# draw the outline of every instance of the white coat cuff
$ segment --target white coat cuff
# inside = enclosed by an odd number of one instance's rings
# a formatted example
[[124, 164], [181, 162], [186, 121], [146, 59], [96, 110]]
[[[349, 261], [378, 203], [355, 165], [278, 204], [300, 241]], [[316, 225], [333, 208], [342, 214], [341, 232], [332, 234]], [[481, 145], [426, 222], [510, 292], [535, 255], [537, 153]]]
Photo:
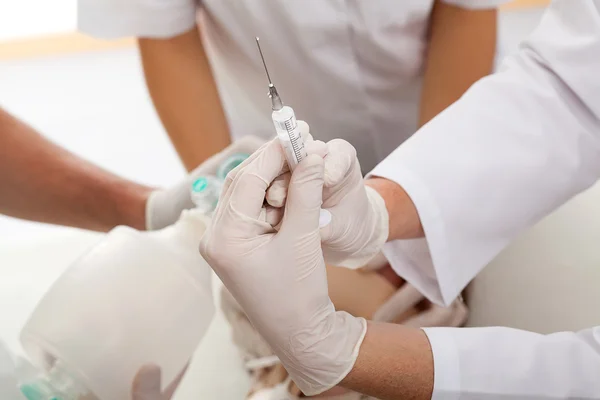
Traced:
[[442, 216], [436, 202], [424, 183], [410, 170], [397, 162], [390, 155], [390, 160], [385, 160], [376, 167], [367, 177], [378, 176], [395, 182], [401, 186], [410, 197], [417, 209], [427, 239], [403, 240], [395, 240], [385, 244], [383, 251], [395, 272], [412, 285], [431, 301], [439, 305], [448, 306], [460, 293], [469, 280], [462, 284], [456, 284], [454, 272], [445, 268], [439, 268], [436, 259], [448, 259], [449, 255], [446, 247], [445, 228]]
[[423, 330], [427, 336], [432, 350], [434, 362], [434, 387], [432, 396], [432, 400], [453, 400], [460, 399], [461, 385], [459, 351], [452, 335], [449, 335], [446, 328], [424, 328]]
[[105, 39], [112, 39], [132, 36], [150, 38], [167, 38], [179, 35], [193, 28], [196, 23], [196, 15], [197, 7], [195, 2], [188, 0], [167, 2], [168, 6], [146, 5], [141, 2], [122, 0], [117, 1], [111, 0], [78, 0], [77, 25], [79, 30], [92, 36]]

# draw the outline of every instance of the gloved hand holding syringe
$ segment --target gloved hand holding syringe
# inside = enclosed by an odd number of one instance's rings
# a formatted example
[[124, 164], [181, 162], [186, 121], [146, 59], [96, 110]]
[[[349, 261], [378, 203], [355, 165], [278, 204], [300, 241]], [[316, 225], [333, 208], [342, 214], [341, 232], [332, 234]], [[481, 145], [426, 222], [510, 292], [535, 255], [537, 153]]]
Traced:
[[[301, 130], [299, 126], [293, 109], [289, 106], [285, 106], [282, 101], [275, 86], [272, 82], [260, 45], [259, 37], [256, 37], [256, 42], [267, 77], [268, 81], [268, 94], [271, 100], [272, 106], [272, 120], [274, 124], [279, 141], [283, 149], [290, 171], [293, 171], [298, 164], [307, 156], [307, 152]], [[331, 220], [331, 215], [329, 211], [321, 209], [319, 221], [319, 226], [324, 228]]]

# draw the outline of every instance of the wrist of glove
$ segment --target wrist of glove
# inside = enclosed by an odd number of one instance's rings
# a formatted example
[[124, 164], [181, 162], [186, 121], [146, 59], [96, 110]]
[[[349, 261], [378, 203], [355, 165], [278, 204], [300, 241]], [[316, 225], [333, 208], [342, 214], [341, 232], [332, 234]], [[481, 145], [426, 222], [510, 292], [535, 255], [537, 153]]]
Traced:
[[166, 189], [158, 190], [151, 193], [146, 204], [146, 230], [152, 230], [161, 229], [172, 224], [178, 220], [182, 211], [194, 207], [190, 194], [191, 186], [195, 179], [202, 176], [216, 176], [220, 165], [230, 157], [236, 154], [246, 154], [250, 155], [260, 148], [265, 142], [264, 140], [254, 136], [246, 136], [233, 143], [222, 151], [209, 158], [194, 170], [183, 180], [174, 186]]
[[275, 352], [296, 384], [306, 396], [312, 396], [320, 394], [338, 385], [353, 368], [366, 333], [367, 325], [365, 318], [357, 318], [345, 312], [333, 311], [317, 323], [313, 328], [298, 332], [289, 341], [290, 353], [283, 348]]
[[377, 191], [365, 185], [360, 166], [354, 147], [344, 140], [336, 139], [328, 143], [328, 151], [325, 160], [325, 168], [326, 176], [323, 194], [323, 208], [329, 210], [332, 215], [332, 219], [329, 225], [321, 228], [321, 235], [325, 259], [328, 264], [350, 268], [359, 268], [365, 265], [380, 252], [387, 239], [389, 230], [387, 209], [384, 201]]
[[343, 200], [349, 204], [359, 204], [356, 213], [350, 213], [343, 204], [339, 207], [332, 207], [330, 211], [332, 215], [332, 224], [321, 229], [321, 234], [323, 242], [323, 250], [325, 259], [328, 264], [353, 269], [357, 269], [365, 266], [380, 253], [388, 237], [389, 227], [389, 218], [384, 198], [374, 189], [361, 183], [356, 189], [357, 193]]

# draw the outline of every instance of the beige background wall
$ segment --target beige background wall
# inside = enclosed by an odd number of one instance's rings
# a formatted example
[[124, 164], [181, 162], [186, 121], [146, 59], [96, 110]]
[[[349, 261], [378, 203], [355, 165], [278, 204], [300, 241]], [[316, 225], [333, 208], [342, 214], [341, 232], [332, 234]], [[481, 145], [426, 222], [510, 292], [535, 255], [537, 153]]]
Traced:
[[92, 51], [113, 49], [132, 46], [134, 43], [134, 39], [130, 38], [111, 41], [98, 40], [82, 34], [73, 32], [74, 33], [53, 34], [0, 42], [0, 60], [23, 59], [33, 57], [74, 53], [86, 51]]

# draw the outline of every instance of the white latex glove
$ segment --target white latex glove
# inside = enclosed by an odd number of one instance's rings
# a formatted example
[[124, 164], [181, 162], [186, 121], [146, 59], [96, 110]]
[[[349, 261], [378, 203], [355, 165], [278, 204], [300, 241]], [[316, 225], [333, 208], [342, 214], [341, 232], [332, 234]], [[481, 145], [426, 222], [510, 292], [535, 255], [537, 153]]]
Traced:
[[200, 252], [243, 308], [253, 325], [266, 340], [301, 390], [308, 395], [318, 394], [338, 384], [353, 367], [366, 331], [366, 321], [344, 312], [336, 312], [328, 294], [327, 279], [319, 229], [319, 215], [322, 198], [324, 170], [322, 156], [311, 154], [297, 166], [292, 176], [283, 219], [279, 231], [263, 220], [265, 193], [270, 184], [284, 170], [285, 158], [277, 140], [269, 143], [229, 174], [213, 219], [200, 244]]
[[[384, 200], [375, 190], [365, 185], [354, 147], [344, 140], [335, 139], [327, 143], [326, 155], [324, 159], [324, 173], [323, 208], [331, 213], [331, 222], [321, 229], [324, 256], [327, 264], [351, 268], [361, 268], [380, 252], [388, 237], [388, 215]], [[285, 204], [290, 177], [288, 173], [279, 176], [267, 191], [267, 202], [274, 207], [281, 207]], [[308, 131], [308, 124], [298, 120], [301, 129]]]
[[325, 166], [326, 176], [323, 194], [323, 203], [322, 207], [330, 212], [332, 216], [330, 223], [321, 229], [321, 236], [325, 259], [329, 264], [351, 268], [359, 268], [365, 265], [381, 251], [389, 235], [389, 218], [385, 202], [378, 192], [364, 184], [360, 166], [354, 147], [346, 141], [339, 139], [335, 139], [327, 143], [327, 155], [325, 159]]
[[163, 392], [161, 388], [161, 380], [162, 380], [160, 368], [154, 365], [148, 365], [141, 368], [135, 377], [132, 388], [132, 400], [170, 400], [178, 387], [188, 367], [186, 367], [169, 386]]
[[246, 154], [252, 154], [264, 144], [265, 140], [252, 136], [245, 136], [230, 145], [222, 151], [209, 158], [194, 170], [180, 183], [170, 188], [162, 190], [157, 190], [150, 194], [149, 198], [146, 205], [146, 230], [153, 230], [160, 229], [172, 224], [178, 220], [180, 215], [183, 210], [195, 207], [190, 196], [191, 185], [196, 178], [200, 176], [215, 175], [220, 165], [229, 157], [235, 154], [241, 153]]

